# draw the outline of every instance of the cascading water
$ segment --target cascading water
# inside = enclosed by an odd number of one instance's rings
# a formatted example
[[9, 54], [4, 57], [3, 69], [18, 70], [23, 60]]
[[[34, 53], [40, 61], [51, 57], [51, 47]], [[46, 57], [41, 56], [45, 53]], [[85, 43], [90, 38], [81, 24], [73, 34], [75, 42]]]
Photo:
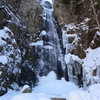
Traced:
[[43, 76], [47, 75], [50, 71], [54, 71], [57, 75], [57, 79], [61, 79], [63, 76], [68, 82], [67, 67], [65, 65], [63, 57], [62, 33], [59, 25], [55, 20], [52, 15], [53, 7], [53, 3], [46, 0], [41, 0], [43, 1], [42, 4], [44, 8], [44, 11], [43, 16], [42, 16], [44, 20], [42, 28], [42, 31], [37, 39], [36, 40], [38, 41], [30, 43], [28, 50], [27, 49], [28, 56], [25, 57], [29, 59], [27, 59], [24, 61], [22, 65], [21, 76], [20, 81], [21, 79], [20, 85], [27, 84], [32, 85], [30, 86], [35, 85], [36, 81], [38, 80], [38, 76]]
[[63, 65], [61, 52], [58, 34], [57, 33], [57, 26], [54, 19], [52, 15], [52, 6], [53, 6], [49, 1], [45, 1], [43, 2], [44, 8], [44, 16], [45, 14], [44, 19], [43, 30], [40, 35], [41, 40], [36, 42], [37, 43], [32, 43], [31, 45], [33, 48], [34, 49], [33, 58], [32, 60], [34, 61], [33, 69], [36, 74], [42, 76], [42, 75], [46, 75], [51, 71], [55, 71], [57, 74], [59, 80], [62, 76], [63, 78], [63, 72], [62, 67]]

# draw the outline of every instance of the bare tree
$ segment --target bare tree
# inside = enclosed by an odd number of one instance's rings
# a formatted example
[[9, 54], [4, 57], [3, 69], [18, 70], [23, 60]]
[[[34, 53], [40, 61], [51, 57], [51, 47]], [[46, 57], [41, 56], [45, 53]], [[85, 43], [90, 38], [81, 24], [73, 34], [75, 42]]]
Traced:
[[100, 32], [100, 26], [99, 22], [95, 9], [94, 5], [92, 0], [90, 0], [92, 6], [93, 12], [95, 16], [95, 18]]

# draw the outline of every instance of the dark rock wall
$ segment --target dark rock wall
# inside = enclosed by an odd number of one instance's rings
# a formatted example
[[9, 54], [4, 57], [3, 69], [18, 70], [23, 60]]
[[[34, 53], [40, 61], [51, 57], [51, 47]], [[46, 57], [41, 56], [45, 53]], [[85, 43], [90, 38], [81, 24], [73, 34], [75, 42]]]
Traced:
[[[42, 18], [41, 16], [43, 8], [40, 5], [36, 0], [30, 0], [26, 1], [22, 0], [0, 0], [0, 30], [4, 30], [5, 27], [9, 27], [8, 28], [6, 31], [5, 29], [5, 33], [8, 34], [8, 38], [3, 37], [2, 40], [6, 41], [6, 44], [0, 45], [0, 55], [4, 56], [5, 54], [8, 58], [7, 59], [7, 64], [0, 63], [0, 95], [2, 95], [6, 92], [8, 88], [15, 88], [10, 85], [14, 83], [14, 82], [18, 83], [20, 85], [28, 84], [33, 86], [34, 84], [35, 86], [36, 79], [37, 81], [36, 76], [32, 69], [28, 67], [31, 65], [32, 61], [30, 62], [29, 60], [31, 56], [29, 55], [34, 51], [30, 51], [29, 43], [37, 41], [37, 36], [38, 38], [40, 31], [41, 33], [42, 22]], [[15, 41], [14, 43], [12, 42]], [[12, 53], [9, 53], [10, 52]]]

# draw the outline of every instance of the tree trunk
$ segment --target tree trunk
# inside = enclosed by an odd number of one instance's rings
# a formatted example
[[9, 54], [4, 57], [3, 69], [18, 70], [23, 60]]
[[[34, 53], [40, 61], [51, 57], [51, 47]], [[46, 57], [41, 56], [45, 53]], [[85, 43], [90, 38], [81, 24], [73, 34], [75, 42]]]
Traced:
[[96, 14], [96, 13], [93, 2], [92, 0], [90, 0], [90, 1], [92, 5], [93, 12], [95, 16], [96, 21], [98, 26], [99, 32], [100, 30], [100, 26], [97, 15]]

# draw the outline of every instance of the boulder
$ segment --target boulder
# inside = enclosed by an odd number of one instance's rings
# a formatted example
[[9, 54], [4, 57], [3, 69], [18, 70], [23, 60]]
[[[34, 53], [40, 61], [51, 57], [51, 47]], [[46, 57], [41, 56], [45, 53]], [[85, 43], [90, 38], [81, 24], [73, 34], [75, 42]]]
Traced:
[[21, 91], [23, 93], [31, 93], [32, 91], [32, 90], [29, 85], [24, 85], [24, 86]]

